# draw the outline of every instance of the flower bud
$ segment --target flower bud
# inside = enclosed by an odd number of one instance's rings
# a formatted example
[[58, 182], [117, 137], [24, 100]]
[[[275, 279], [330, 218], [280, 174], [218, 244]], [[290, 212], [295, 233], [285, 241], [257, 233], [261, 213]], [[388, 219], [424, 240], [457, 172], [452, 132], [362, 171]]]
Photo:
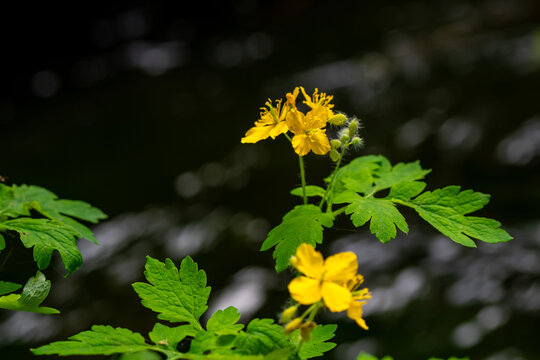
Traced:
[[348, 128], [345, 128], [341, 130], [338, 135], [342, 143], [347, 143], [350, 138], [350, 133]]
[[280, 320], [279, 322], [283, 324], [286, 323], [290, 322], [294, 316], [297, 310], [298, 306], [291, 306], [284, 310], [281, 315]]
[[362, 145], [363, 141], [361, 138], [356, 136], [352, 140], [352, 145], [354, 146], [358, 146]]
[[334, 148], [332, 148], [330, 152], [330, 157], [332, 161], [337, 162], [340, 156], [340, 155], [336, 149]]
[[344, 125], [347, 120], [347, 117], [343, 114], [338, 113], [329, 118], [328, 122], [329, 122], [333, 125], [340, 126]]
[[300, 335], [303, 341], [307, 341], [311, 340], [311, 332], [315, 329], [317, 325], [314, 321], [309, 321], [301, 325], [300, 330]]
[[290, 323], [286, 325], [285, 330], [286, 333], [290, 333], [299, 328], [302, 323], [302, 318], [294, 318]]
[[358, 129], [358, 120], [355, 118], [350, 122], [349, 127], [349, 131], [351, 135], [354, 135]]
[[330, 141], [330, 144], [332, 148], [336, 149], [340, 148], [342, 144], [340, 140], [336, 139], [334, 139]]

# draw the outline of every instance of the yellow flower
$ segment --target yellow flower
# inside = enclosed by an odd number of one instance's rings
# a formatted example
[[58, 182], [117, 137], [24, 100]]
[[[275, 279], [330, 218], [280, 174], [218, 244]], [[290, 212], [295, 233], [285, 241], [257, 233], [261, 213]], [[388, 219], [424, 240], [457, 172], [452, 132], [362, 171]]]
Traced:
[[329, 103], [334, 97], [325, 93], [318, 93], [318, 89], [316, 88], [311, 98], [308, 96], [303, 87], [300, 87], [305, 99], [304, 103], [314, 110], [316, 109], [320, 109], [324, 112], [325, 120], [326, 121], [334, 115], [331, 109], [335, 106], [332, 104]]
[[322, 299], [327, 308], [333, 312], [339, 312], [349, 308], [353, 297], [350, 290], [346, 285], [357, 277], [357, 271], [358, 267], [356, 255], [351, 252], [344, 252], [331, 256], [324, 260], [320, 252], [315, 251], [312, 245], [303, 243], [298, 248], [296, 254], [291, 260], [292, 265], [298, 269], [304, 276], [300, 276], [292, 280], [288, 287], [290, 293], [293, 299], [304, 305], [309, 305], [317, 302]]
[[357, 324], [364, 329], [367, 330], [369, 329], [365, 321], [362, 317], [363, 315], [363, 311], [362, 307], [367, 301], [365, 300], [371, 299], [371, 294], [367, 288], [357, 291], [355, 291], [360, 285], [363, 281], [362, 275], [356, 275], [358, 276], [351, 280], [347, 284], [347, 286], [353, 293], [351, 301], [347, 310], [348, 317], [356, 321]]
[[281, 100], [276, 100], [275, 108], [270, 99], [265, 103], [266, 107], [261, 108], [260, 119], [255, 124], [255, 126], [248, 130], [245, 135], [241, 140], [242, 143], [255, 143], [261, 140], [268, 138], [269, 136], [273, 139], [279, 135], [288, 131], [287, 123], [286, 122], [287, 106], [281, 107]]
[[325, 108], [321, 107], [310, 111], [305, 115], [298, 110], [293, 108], [287, 113], [286, 118], [287, 126], [295, 135], [292, 139], [292, 144], [295, 151], [299, 156], [304, 156], [311, 151], [319, 155], [323, 155], [329, 152], [331, 148], [325, 129], [327, 118]]

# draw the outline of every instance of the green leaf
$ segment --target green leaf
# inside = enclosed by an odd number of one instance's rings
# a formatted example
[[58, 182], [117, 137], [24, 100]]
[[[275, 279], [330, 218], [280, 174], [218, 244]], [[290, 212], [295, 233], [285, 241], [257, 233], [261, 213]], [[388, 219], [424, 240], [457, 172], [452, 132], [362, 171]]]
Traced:
[[250, 354], [268, 354], [279, 349], [288, 348], [290, 344], [281, 326], [274, 323], [273, 319], [253, 319], [248, 325], [245, 332], [239, 333], [236, 339], [235, 346], [239, 349], [247, 351]]
[[2, 251], [5, 247], [6, 243], [5, 245], [5, 240], [2, 234], [0, 234], [0, 251]]
[[[312, 197], [316, 196], [320, 197], [324, 197], [326, 190], [323, 188], [318, 186], [308, 185], [306, 187], [306, 196], [308, 197]], [[303, 197], [303, 192], [302, 187], [298, 187], [290, 191], [291, 195], [293, 195]]]
[[[356, 360], [379, 360], [377, 357], [374, 356], [366, 353], [365, 352], [361, 352], [358, 356]], [[380, 360], [393, 360], [393, 358], [389, 356], [386, 356], [381, 359]]]
[[19, 289], [22, 285], [10, 282], [8, 282], [0, 281], [0, 295], [2, 295], [10, 293], [15, 291]]
[[[31, 208], [36, 210], [46, 217], [66, 224], [74, 228], [77, 232], [78, 237], [85, 238], [97, 244], [97, 240], [90, 229], [84, 225], [65, 215], [73, 217], [93, 223], [97, 223], [99, 220], [108, 218], [103, 212], [87, 203], [80, 201], [60, 199], [53, 193], [46, 189], [36, 186], [20, 185], [22, 186], [13, 185], [14, 203], [21, 204], [23, 209], [27, 209]], [[23, 215], [29, 215], [29, 213], [23, 213]]]
[[244, 324], [235, 324], [240, 318], [240, 314], [236, 308], [231, 306], [223, 310], [217, 310], [207, 322], [207, 331], [212, 332], [218, 335], [236, 334], [244, 328]]
[[163, 325], [159, 323], [155, 323], [153, 330], [149, 334], [149, 338], [157, 345], [161, 345], [172, 349], [176, 349], [178, 343], [188, 336], [194, 337], [198, 331], [194, 329], [194, 327], [190, 325], [181, 325], [173, 328]]
[[307, 243], [314, 246], [321, 243], [323, 238], [323, 226], [330, 227], [333, 225], [333, 217], [331, 214], [323, 213], [320, 208], [314, 205], [299, 205], [289, 212], [283, 218], [282, 223], [270, 231], [266, 240], [262, 243], [261, 251], [267, 250], [276, 245], [273, 256], [276, 261], [276, 271], [280, 272], [288, 267], [290, 257], [294, 255], [298, 246], [303, 243]]
[[0, 184], [0, 216], [15, 217], [22, 215], [30, 216], [29, 210], [24, 201], [20, 201], [20, 199], [15, 199], [12, 188], [4, 184]]
[[337, 181], [342, 184], [342, 189], [338, 184], [333, 191], [338, 193], [344, 190], [351, 190], [361, 194], [367, 195], [372, 194], [384, 189], [390, 188], [402, 183], [406, 183], [424, 178], [431, 170], [422, 169], [418, 161], [410, 163], [399, 163], [392, 167], [391, 163], [383, 156], [380, 155], [376, 156], [368, 156], [357, 158], [350, 163], [339, 170], [337, 176]]
[[56, 250], [60, 253], [61, 258], [68, 273], [71, 273], [81, 266], [82, 262], [82, 257], [77, 247], [75, 237], [77, 234], [72, 228], [67, 226], [62, 223], [45, 219], [20, 218], [18, 219], [8, 220], [0, 225], [7, 229], [18, 232], [22, 241], [24, 246], [28, 248], [33, 247], [33, 256], [40, 270], [47, 268], [50, 263], [53, 251]]
[[460, 192], [460, 186], [449, 186], [444, 188], [426, 192], [422, 194], [410, 201], [404, 201], [400, 202], [415, 209], [420, 216], [443, 234], [447, 236], [454, 241], [468, 247], [476, 247], [475, 242], [471, 239], [477, 239], [485, 242], [492, 243], [505, 242], [513, 239], [507, 232], [500, 228], [501, 224], [495, 220], [487, 218], [468, 216], [464, 216], [470, 213], [480, 209], [489, 202], [489, 195], [467, 190]]
[[30, 278], [25, 285], [21, 294], [12, 294], [0, 297], [0, 308], [11, 310], [24, 311], [45, 314], [56, 314], [60, 312], [54, 308], [44, 307], [39, 307], [39, 306], [47, 296], [50, 290], [51, 284], [39, 270], [35, 277]]
[[351, 204], [347, 206], [345, 213], [351, 215], [351, 220], [356, 227], [360, 227], [370, 220], [370, 230], [381, 242], [385, 243], [396, 237], [396, 225], [403, 233], [408, 233], [408, 226], [404, 218], [391, 201], [383, 199], [371, 198], [364, 198], [357, 195], [355, 200], [353, 200]]
[[202, 330], [199, 320], [200, 316], [207, 310], [207, 302], [211, 288], [206, 286], [206, 273], [202, 270], [198, 270], [197, 264], [188, 256], [181, 261], [180, 272], [169, 258], [164, 263], [147, 256], [145, 275], [149, 283], [134, 283], [133, 287], [141, 298], [142, 305], [160, 314], [157, 318], [173, 322], [188, 323], [198, 330]]
[[122, 353], [140, 352], [151, 348], [145, 342], [144, 338], [139, 334], [123, 328], [114, 328], [110, 326], [94, 325], [91, 330], [84, 331], [69, 338], [69, 341], [61, 341], [42, 346], [36, 349], [31, 349], [34, 355], [48, 355], [57, 354], [62, 356], [73, 355], [108, 355]]
[[195, 337], [191, 343], [189, 353], [192, 354], [212, 354], [212, 356], [219, 355], [232, 355], [236, 352], [232, 349], [234, 346], [234, 340], [236, 339], [236, 335], [224, 335], [220, 336], [214, 333], [203, 331], [199, 331], [195, 336]]
[[[330, 342], [325, 341], [334, 337], [334, 333], [337, 329], [337, 325], [330, 324], [328, 325], [318, 325], [311, 333], [311, 339], [303, 343], [298, 354], [301, 359], [304, 360], [315, 357], [322, 356], [326, 352], [334, 348], [337, 344]], [[294, 332], [298, 335], [298, 329]]]
[[161, 360], [162, 358], [159, 354], [155, 353], [156, 352], [146, 350], [146, 351], [139, 352], [133, 353], [126, 353], [121, 355], [118, 359], [119, 360]]

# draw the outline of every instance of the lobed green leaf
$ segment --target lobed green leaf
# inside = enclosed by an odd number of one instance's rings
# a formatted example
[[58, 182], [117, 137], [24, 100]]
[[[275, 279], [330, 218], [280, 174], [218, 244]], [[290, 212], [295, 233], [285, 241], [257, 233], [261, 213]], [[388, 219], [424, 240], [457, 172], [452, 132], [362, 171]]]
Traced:
[[35, 349], [31, 349], [34, 355], [51, 355], [55, 354], [63, 356], [72, 355], [107, 355], [125, 353], [134, 353], [144, 351], [151, 347], [146, 344], [144, 339], [141, 334], [122, 328], [114, 328], [110, 326], [94, 325], [90, 330], [84, 331], [69, 338], [69, 341], [60, 341], [45, 345]]
[[19, 218], [6, 221], [0, 225], [9, 230], [15, 231], [19, 233], [23, 245], [28, 248], [33, 247], [33, 257], [41, 271], [49, 266], [53, 252], [56, 250], [60, 253], [61, 258], [68, 273], [71, 273], [81, 266], [82, 262], [82, 257], [77, 247], [75, 237], [77, 234], [72, 228], [60, 222], [54, 220], [26, 218]]
[[206, 273], [202, 270], [198, 270], [197, 264], [188, 256], [182, 260], [179, 272], [171, 260], [167, 259], [164, 263], [147, 256], [145, 275], [150, 284], [138, 282], [133, 284], [134, 289], [142, 299], [141, 304], [159, 313], [158, 319], [191, 324], [195, 329], [202, 330], [199, 320], [200, 316], [207, 310], [207, 302], [211, 288], [206, 286]]
[[437, 189], [432, 192], [428, 191], [409, 201], [399, 201], [402, 203], [415, 209], [420, 216], [443, 234], [447, 236], [454, 241], [468, 247], [477, 247], [473, 239], [491, 243], [505, 242], [513, 239], [507, 232], [500, 228], [501, 224], [497, 221], [492, 219], [480, 217], [466, 216], [465, 215], [480, 209], [489, 202], [489, 195], [470, 190], [460, 191], [460, 186], [449, 186], [442, 189]]
[[304, 242], [314, 246], [321, 243], [323, 238], [323, 226], [330, 227], [333, 225], [333, 216], [327, 213], [323, 213], [320, 208], [314, 205], [299, 205], [289, 212], [283, 218], [282, 223], [270, 231], [266, 239], [261, 246], [261, 251], [265, 251], [275, 246], [273, 256], [276, 261], [276, 271], [281, 272], [289, 266], [289, 260], [296, 252], [297, 247]]
[[10, 282], [0, 281], [0, 295], [4, 295], [15, 291], [19, 289], [22, 285]]
[[[60, 312], [53, 308], [39, 306], [47, 296], [51, 288], [51, 284], [49, 280], [46, 280], [45, 275], [38, 271], [35, 277], [30, 278], [25, 285], [21, 294], [12, 294], [5, 296], [0, 296], [0, 308], [10, 310], [14, 310], [39, 313], [44, 314], [56, 314]], [[13, 289], [14, 292], [20, 285], [11, 283], [6, 283], [5, 287]]]
[[206, 326], [208, 332], [212, 332], [218, 335], [236, 334], [244, 328], [244, 324], [235, 324], [240, 318], [240, 314], [237, 309], [232, 306], [228, 306], [225, 310], [217, 310], [208, 321]]
[[[328, 325], [318, 325], [311, 333], [311, 339], [303, 343], [298, 354], [300, 359], [304, 360], [324, 355], [324, 353], [334, 348], [336, 344], [332, 342], [326, 342], [333, 337], [338, 325], [330, 324]], [[298, 335], [299, 329], [292, 333]]]

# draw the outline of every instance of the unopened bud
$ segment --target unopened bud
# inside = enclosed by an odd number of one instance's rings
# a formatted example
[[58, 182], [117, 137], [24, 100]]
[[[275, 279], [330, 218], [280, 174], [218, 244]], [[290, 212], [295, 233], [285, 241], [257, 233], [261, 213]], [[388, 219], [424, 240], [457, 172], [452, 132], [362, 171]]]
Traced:
[[336, 149], [332, 148], [330, 152], [330, 156], [331, 160], [335, 162], [339, 160], [340, 155]]
[[314, 321], [309, 321], [305, 323], [300, 327], [300, 335], [303, 341], [307, 341], [311, 340], [311, 332], [315, 329], [317, 325]]
[[290, 264], [294, 267], [296, 268], [297, 266], [298, 261], [297, 257], [293, 255], [294, 256], [291, 256], [290, 260]]
[[328, 122], [329, 122], [334, 125], [339, 126], [341, 126], [345, 124], [347, 120], [347, 117], [343, 114], [338, 113], [329, 118]]
[[286, 325], [285, 330], [288, 333], [292, 332], [297, 329], [299, 328], [302, 323], [302, 318], [294, 318], [290, 323]]
[[284, 310], [281, 315], [280, 320], [279, 322], [283, 324], [286, 323], [290, 322], [294, 316], [297, 310], [297, 306], [291, 306]]
[[342, 144], [340, 140], [336, 139], [334, 139], [330, 141], [330, 144], [332, 148], [336, 149], [340, 148]]
[[354, 135], [358, 129], [358, 120], [355, 118], [350, 122], [349, 127], [349, 131], [351, 135]]
[[361, 138], [356, 136], [352, 140], [352, 145], [355, 146], [360, 146], [363, 142]]
[[348, 128], [343, 128], [339, 133], [339, 137], [341, 142], [343, 143], [347, 143], [350, 138], [350, 133]]

